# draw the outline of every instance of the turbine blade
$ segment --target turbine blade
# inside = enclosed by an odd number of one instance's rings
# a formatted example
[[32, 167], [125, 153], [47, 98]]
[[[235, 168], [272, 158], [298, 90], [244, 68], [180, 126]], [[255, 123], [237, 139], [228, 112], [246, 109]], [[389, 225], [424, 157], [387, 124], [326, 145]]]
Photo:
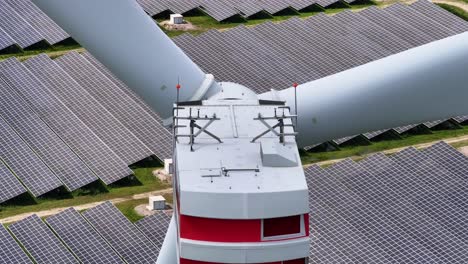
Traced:
[[[426, 122], [468, 114], [468, 33], [463, 33], [391, 56], [321, 79], [301, 85], [297, 88], [299, 133], [298, 142], [301, 147], [335, 139], [367, 132]], [[294, 109], [294, 87], [275, 93], [284, 100]], [[264, 98], [272, 98], [272, 92], [260, 96]]]
[[134, 0], [33, 0], [34, 3], [55, 21], [59, 25], [133, 90], [164, 118], [172, 117], [172, 106], [176, 99], [176, 87], [179, 77], [183, 85], [181, 92], [181, 100], [197, 100], [210, 95], [218, 91], [218, 85], [208, 76], [177, 47]]

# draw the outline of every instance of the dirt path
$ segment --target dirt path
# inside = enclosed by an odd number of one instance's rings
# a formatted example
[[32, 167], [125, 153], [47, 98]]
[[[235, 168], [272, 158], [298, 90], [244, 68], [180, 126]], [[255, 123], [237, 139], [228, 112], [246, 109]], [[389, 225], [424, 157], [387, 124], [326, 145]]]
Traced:
[[435, 0], [434, 3], [440, 3], [452, 5], [460, 8], [468, 12], [468, 3], [462, 2], [455, 0]]
[[[452, 138], [441, 140], [434, 141], [432, 142], [415, 145], [412, 146], [419, 149], [423, 148], [426, 148], [431, 146], [438, 142], [443, 141], [449, 144], [457, 143], [460, 142], [464, 141], [468, 141], [468, 136], [462, 136], [460, 137]], [[349, 158], [355, 159], [364, 158], [370, 155], [375, 154], [373, 153], [369, 153], [369, 154], [362, 156], [357, 156], [349, 157], [341, 159], [329, 160], [312, 164], [316, 164], [322, 166], [326, 166], [331, 165], [346, 159]], [[391, 149], [383, 151], [378, 151], [387, 154], [392, 154], [400, 151], [411, 146], [407, 146], [405, 147]], [[464, 154], [468, 156], [468, 147], [465, 147], [460, 149], [463, 153], [463, 149], [466, 149], [465, 150]], [[306, 166], [311, 165], [311, 164], [304, 164], [304, 166]]]
[[[28, 217], [34, 214], [38, 215], [40, 217], [45, 217], [57, 214], [71, 207], [64, 207], [62, 208], [56, 208], [49, 210], [34, 212], [25, 213], [2, 219], [0, 219], [0, 224], [4, 224], [9, 223], [16, 222]], [[137, 200], [147, 198], [150, 196], [168, 194], [172, 193], [172, 187], [167, 189], [134, 195], [130, 197], [122, 198], [118, 198], [110, 200], [113, 204], [116, 204], [132, 200]], [[80, 211], [81, 210], [85, 210], [97, 206], [105, 201], [101, 201], [99, 202], [90, 203], [81, 205], [73, 206], [76, 210]]]
[[[432, 0], [433, 3], [442, 3], [452, 5], [460, 8], [468, 12], [468, 3], [463, 2], [458, 0]], [[385, 6], [400, 2], [402, 3], [409, 4], [410, 4], [417, 1], [418, 0], [377, 0], [377, 2], [382, 4]]]

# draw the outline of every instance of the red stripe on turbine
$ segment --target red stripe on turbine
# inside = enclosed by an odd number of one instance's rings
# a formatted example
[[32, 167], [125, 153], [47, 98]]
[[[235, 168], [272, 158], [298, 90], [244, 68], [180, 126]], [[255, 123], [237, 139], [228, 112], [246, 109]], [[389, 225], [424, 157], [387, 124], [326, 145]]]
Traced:
[[182, 215], [180, 217], [180, 234], [181, 238], [201, 241], [220, 242], [261, 242], [261, 220], [240, 220], [218, 219], [204, 218]]

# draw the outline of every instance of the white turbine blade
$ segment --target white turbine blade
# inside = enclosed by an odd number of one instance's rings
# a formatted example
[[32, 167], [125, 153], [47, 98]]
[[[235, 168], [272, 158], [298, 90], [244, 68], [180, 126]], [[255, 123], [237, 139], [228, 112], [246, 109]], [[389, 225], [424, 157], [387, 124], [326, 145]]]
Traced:
[[[298, 124], [299, 134], [298, 141], [299, 145], [304, 146], [352, 135], [373, 131], [453, 117], [468, 114], [468, 32], [441, 40], [366, 64], [322, 79], [301, 85], [297, 88], [298, 102]], [[276, 93], [294, 110], [294, 87]], [[273, 92], [261, 96], [265, 98], [272, 98]]]
[[211, 77], [204, 74], [201, 69], [188, 58], [159, 28], [156, 24], [142, 9], [135, 0], [34, 0], [32, 1], [107, 67], [133, 90], [164, 118], [172, 117], [172, 106], [176, 99], [176, 85], [180, 79], [182, 87], [180, 96], [181, 100], [198, 100], [205, 96], [208, 96], [218, 91], [218, 86]]

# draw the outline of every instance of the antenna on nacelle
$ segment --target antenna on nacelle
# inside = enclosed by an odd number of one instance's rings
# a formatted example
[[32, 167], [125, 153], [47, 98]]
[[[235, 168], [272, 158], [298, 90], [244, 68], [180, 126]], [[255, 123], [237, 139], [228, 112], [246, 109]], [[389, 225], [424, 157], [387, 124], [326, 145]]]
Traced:
[[298, 129], [298, 114], [297, 97], [297, 87], [299, 86], [297, 82], [294, 82], [293, 84], [295, 96], [295, 113], [294, 111], [295, 117], [295, 130], [297, 133]]

